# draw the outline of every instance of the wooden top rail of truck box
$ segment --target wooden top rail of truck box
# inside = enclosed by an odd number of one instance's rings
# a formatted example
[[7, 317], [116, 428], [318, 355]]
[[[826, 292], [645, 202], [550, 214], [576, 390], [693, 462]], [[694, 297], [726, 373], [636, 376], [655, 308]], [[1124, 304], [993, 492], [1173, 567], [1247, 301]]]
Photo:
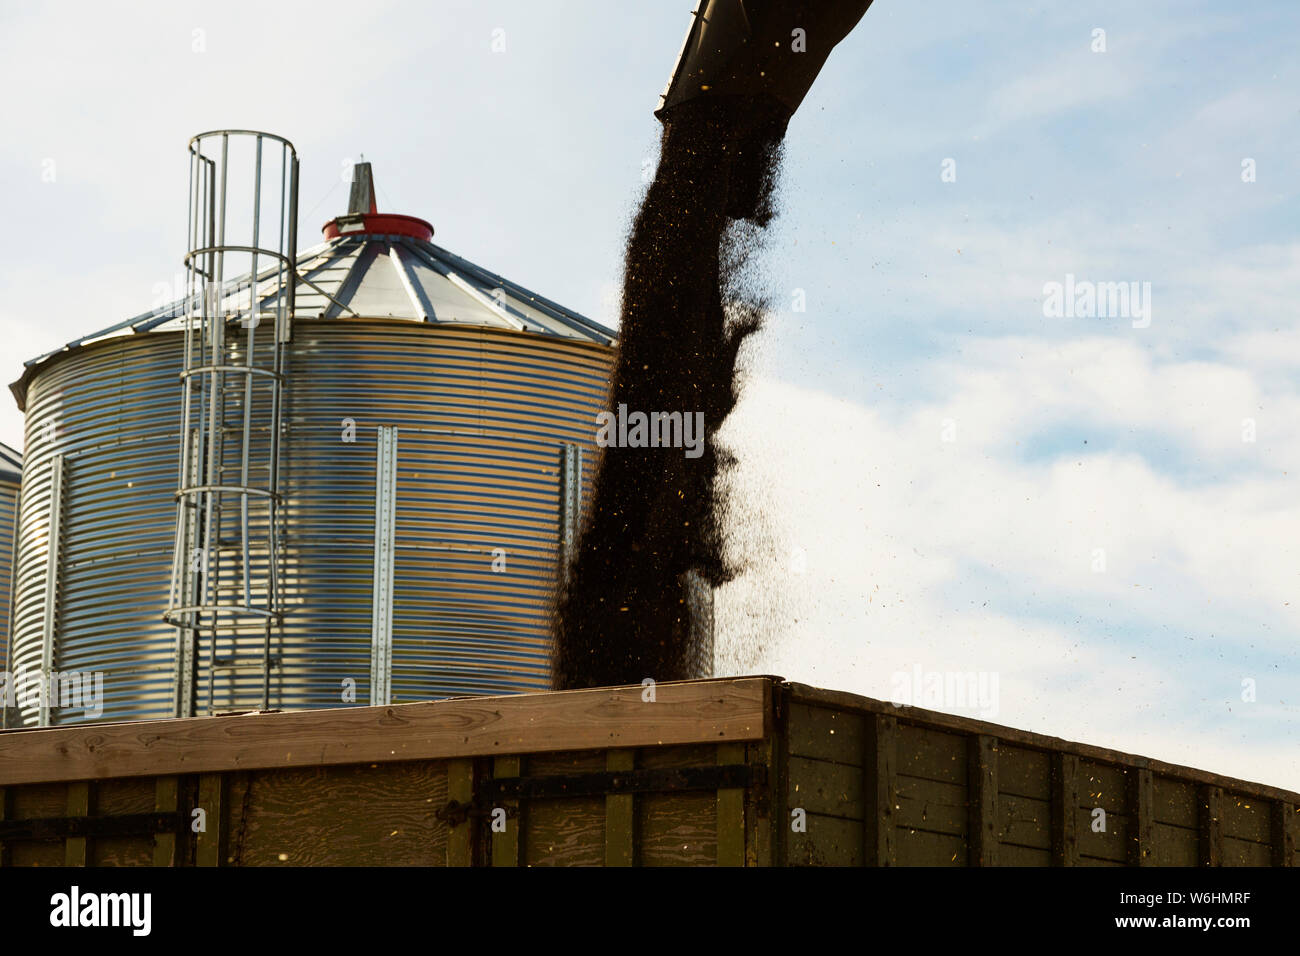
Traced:
[[307, 865], [403, 864], [408, 865], [1297, 865], [1300, 793], [996, 725], [760, 676], [368, 707], [57, 727], [0, 732], [0, 864]]

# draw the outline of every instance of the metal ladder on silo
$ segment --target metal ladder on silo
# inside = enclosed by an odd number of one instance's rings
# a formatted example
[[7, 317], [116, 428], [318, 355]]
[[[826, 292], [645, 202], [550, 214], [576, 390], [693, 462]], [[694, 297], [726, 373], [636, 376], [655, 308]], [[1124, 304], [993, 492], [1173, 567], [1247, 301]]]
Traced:
[[[269, 709], [273, 630], [281, 621], [279, 525], [279, 458], [285, 376], [284, 347], [290, 334], [296, 272], [297, 157], [291, 143], [270, 134], [241, 131], [216, 131], [190, 140], [191, 168], [189, 250], [186, 257], [188, 293], [184, 321], [180, 458], [171, 591], [165, 618], [178, 628], [175, 710], [178, 717], [197, 714], [201, 635], [207, 635], [207, 711], [216, 712], [216, 674], [231, 674], [232, 704], [239, 693], [238, 673], [254, 669], [261, 674], [261, 709]], [[255, 154], [251, 231], [246, 244], [228, 238], [230, 144], [233, 137], [253, 138]], [[264, 142], [270, 140], [281, 155], [280, 205], [275, 249], [262, 242]], [[228, 255], [249, 257], [248, 280], [229, 284], [225, 277]], [[251, 635], [260, 637], [260, 654], [246, 655]], [[219, 155], [205, 155], [204, 143], [217, 140]], [[261, 256], [272, 262], [270, 270], [259, 270]]]

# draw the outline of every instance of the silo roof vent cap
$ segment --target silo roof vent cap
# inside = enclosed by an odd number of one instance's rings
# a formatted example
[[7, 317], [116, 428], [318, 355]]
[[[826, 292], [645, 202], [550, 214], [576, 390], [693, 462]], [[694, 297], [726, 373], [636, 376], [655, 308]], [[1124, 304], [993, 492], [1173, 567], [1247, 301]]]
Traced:
[[347, 213], [327, 222], [322, 230], [326, 239], [334, 239], [343, 236], [358, 234], [406, 236], [427, 242], [435, 235], [432, 225], [423, 219], [404, 215], [378, 212], [372, 168], [370, 162], [360, 162], [354, 165]]

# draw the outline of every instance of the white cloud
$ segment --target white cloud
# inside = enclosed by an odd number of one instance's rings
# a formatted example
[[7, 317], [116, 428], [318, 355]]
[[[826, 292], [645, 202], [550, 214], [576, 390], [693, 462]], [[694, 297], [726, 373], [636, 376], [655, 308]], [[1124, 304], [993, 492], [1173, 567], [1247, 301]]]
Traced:
[[[1080, 407], [1103, 429], [1116, 430], [1133, 416], [1186, 444], [1207, 445], [1197, 412], [1179, 412], [1179, 403], [1198, 398], [1203, 371], [1194, 366], [1154, 366], [1133, 347], [1087, 339], [1061, 349], [1027, 342], [990, 342], [965, 354], [962, 366], [928, 370], [952, 380], [947, 399], [917, 408], [871, 408], [762, 377], [754, 378], [724, 435], [740, 452], [741, 466], [733, 478], [741, 518], [732, 541], [755, 568], [719, 593], [720, 666], [727, 672], [761, 671], [889, 699], [895, 670], [993, 671], [1001, 676], [998, 722], [1280, 785], [1300, 785], [1300, 762], [1291, 744], [1300, 717], [1300, 695], [1286, 696], [1300, 616], [1300, 506], [1289, 480], [1279, 474], [1185, 485], [1137, 453], [1073, 453], [1043, 462], [1021, 461], [1009, 431], [1057, 425]], [[1243, 676], [1260, 679], [1260, 703], [1231, 705]], [[1224, 366], [1218, 373], [1241, 391], [1257, 391], [1246, 374]], [[941, 441], [943, 418], [957, 418], [957, 441]], [[1092, 571], [1096, 547], [1106, 551], [1106, 572]], [[797, 548], [804, 572], [790, 570]]]
[[985, 104], [987, 119], [977, 127], [980, 137], [994, 136], [1015, 123], [1040, 120], [1127, 96], [1139, 87], [1143, 79], [1140, 62], [1121, 58], [1114, 53], [1094, 54], [1089, 51], [1085, 38], [1081, 38], [1078, 49], [1061, 51], [1047, 58], [1049, 65], [1035, 72], [1015, 77], [992, 93]]

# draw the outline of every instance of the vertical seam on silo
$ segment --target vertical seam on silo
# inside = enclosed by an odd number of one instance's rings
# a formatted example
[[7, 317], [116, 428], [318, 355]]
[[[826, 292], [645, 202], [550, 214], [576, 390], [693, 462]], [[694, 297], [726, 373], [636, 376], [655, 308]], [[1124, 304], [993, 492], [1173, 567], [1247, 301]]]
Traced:
[[374, 577], [372, 604], [371, 705], [385, 705], [391, 702], [391, 670], [395, 533], [397, 428], [390, 426], [379, 426], [377, 434], [376, 481], [376, 507]]
[[[9, 576], [5, 615], [4, 668], [9, 671], [14, 670], [13, 660], [15, 603], [17, 586], [18, 536], [21, 491], [21, 473], [20, 484], [14, 489], [12, 525], [9, 544]], [[6, 701], [0, 703], [0, 729], [8, 728], [9, 708]]]
[[[51, 458], [51, 482], [50, 511], [48, 524], [45, 585], [46, 589], [42, 635], [42, 650], [41, 673], [44, 686], [48, 688], [55, 659], [55, 639], [61, 554], [63, 488], [64, 482], [64, 455], [58, 452]], [[38, 708], [38, 725], [49, 726], [50, 717], [49, 694], [43, 691]]]

